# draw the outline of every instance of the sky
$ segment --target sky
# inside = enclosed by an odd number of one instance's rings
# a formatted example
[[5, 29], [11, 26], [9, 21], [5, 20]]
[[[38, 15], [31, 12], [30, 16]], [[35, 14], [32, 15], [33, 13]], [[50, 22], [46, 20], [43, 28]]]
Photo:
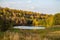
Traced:
[[59, 13], [60, 11], [60, 0], [0, 0], [0, 6], [2, 7], [6, 7], [16, 9], [26, 10], [29, 11], [38, 12], [42, 13], [51, 14]]

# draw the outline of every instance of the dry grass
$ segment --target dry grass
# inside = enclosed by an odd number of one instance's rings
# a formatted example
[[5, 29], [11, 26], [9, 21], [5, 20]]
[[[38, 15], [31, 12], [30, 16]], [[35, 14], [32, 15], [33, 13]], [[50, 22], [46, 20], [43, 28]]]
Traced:
[[33, 33], [27, 32], [25, 31], [24, 33], [24, 31], [20, 33], [21, 32], [11, 32], [7, 31], [6, 33], [5, 31], [3, 38], [0, 40], [41, 40], [41, 35], [37, 33]]
[[[27, 30], [19, 30], [18, 32], [8, 31], [4, 32], [4, 35], [2, 36], [0, 36], [0, 40], [58, 40], [56, 39], [60, 40], [60, 31], [49, 32], [45, 34], [41, 31], [39, 34], [39, 31], [35, 32], [37, 31], [33, 31], [31, 32]], [[41, 32], [42, 32], [42, 33], [41, 34]]]

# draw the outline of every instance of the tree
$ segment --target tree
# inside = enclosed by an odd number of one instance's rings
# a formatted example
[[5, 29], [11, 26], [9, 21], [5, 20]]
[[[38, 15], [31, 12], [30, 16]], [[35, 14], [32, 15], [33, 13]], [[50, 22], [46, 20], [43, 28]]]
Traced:
[[56, 13], [54, 16], [54, 25], [60, 25], [60, 13]]
[[12, 27], [13, 27], [13, 25], [11, 21], [10, 20], [2, 19], [0, 16], [0, 31], [6, 31]]
[[27, 26], [32, 26], [32, 20], [28, 20], [30, 19], [26, 20], [27, 24]]
[[51, 27], [53, 24], [54, 16], [52, 15], [48, 15], [47, 19], [46, 20], [47, 25], [46, 23], [47, 28], [48, 27]]
[[37, 19], [33, 19], [32, 25], [34, 26], [38, 26], [39, 24], [39, 23]]

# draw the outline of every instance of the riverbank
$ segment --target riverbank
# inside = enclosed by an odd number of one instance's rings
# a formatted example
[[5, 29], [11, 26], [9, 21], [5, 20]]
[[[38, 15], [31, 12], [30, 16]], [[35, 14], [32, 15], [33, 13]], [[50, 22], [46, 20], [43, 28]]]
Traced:
[[[56, 26], [56, 28], [52, 27], [54, 28], [42, 29], [36, 30], [32, 30], [24, 29], [26, 30], [22, 29], [15, 29], [17, 28], [9, 30], [5, 32], [0, 32], [0, 40], [57, 40], [58, 39], [59, 40], [60, 38], [60, 28], [59, 30]], [[56, 34], [56, 32], [57, 32], [57, 33]]]

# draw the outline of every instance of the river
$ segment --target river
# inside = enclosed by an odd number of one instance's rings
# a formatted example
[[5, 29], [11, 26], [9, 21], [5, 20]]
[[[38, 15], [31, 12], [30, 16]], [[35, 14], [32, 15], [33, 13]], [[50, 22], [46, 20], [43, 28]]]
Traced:
[[41, 27], [40, 25], [40, 27], [36, 26], [37, 27], [33, 26], [16, 26], [13, 28], [22, 29], [45, 29], [45, 27]]

